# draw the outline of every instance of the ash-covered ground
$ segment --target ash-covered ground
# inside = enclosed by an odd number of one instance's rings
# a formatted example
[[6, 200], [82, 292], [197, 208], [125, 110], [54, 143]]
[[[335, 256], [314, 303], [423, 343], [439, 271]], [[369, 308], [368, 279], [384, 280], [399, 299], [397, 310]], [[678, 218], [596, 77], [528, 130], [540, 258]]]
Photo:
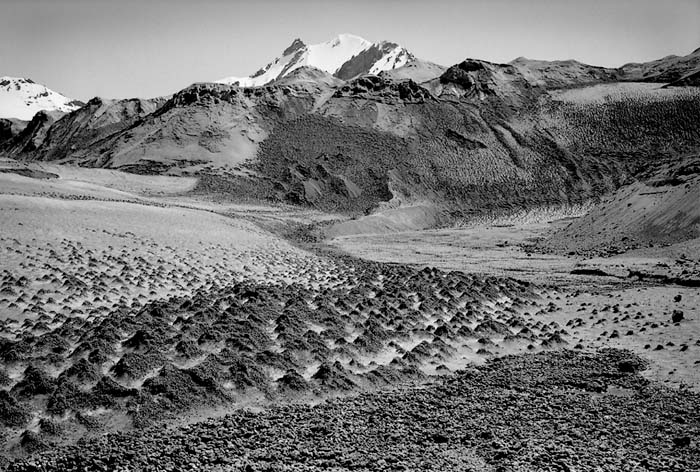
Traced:
[[483, 224], [474, 227], [365, 237], [346, 236], [311, 244], [295, 230], [301, 223], [325, 225], [338, 216], [291, 207], [226, 204], [191, 195], [192, 179], [168, 177], [135, 177], [129, 182], [120, 173], [40, 165], [43, 174], [1, 173], [0, 363], [1, 466], [11, 470], [697, 470], [699, 466], [700, 321], [697, 288], [677, 283], [628, 276], [627, 270], [698, 263], [692, 252], [682, 260], [672, 250], [602, 259], [534, 251], [533, 242], [552, 228], [548, 223]]

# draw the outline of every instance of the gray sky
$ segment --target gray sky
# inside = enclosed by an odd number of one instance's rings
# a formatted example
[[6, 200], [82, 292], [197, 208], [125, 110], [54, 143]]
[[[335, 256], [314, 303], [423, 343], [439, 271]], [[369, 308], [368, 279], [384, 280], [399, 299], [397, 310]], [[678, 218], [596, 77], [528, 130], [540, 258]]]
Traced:
[[96, 96], [113, 98], [157, 96], [172, 93], [192, 83], [234, 75], [249, 75], [281, 53], [296, 36], [308, 43], [324, 42], [340, 33], [352, 33], [373, 41], [387, 39], [398, 43], [422, 58], [448, 66], [470, 57], [505, 63], [519, 56], [540, 59], [575, 59], [595, 65], [614, 66], [659, 58], [669, 54], [686, 55], [700, 46], [700, 0], [419, 0], [248, 0], [0, 0], [0, 75], [28, 77], [66, 95], [84, 100]]

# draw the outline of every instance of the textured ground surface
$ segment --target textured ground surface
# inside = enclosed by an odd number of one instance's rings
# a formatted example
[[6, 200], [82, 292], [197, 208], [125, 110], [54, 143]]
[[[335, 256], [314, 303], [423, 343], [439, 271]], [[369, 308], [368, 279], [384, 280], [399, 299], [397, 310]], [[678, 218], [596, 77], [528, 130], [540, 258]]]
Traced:
[[309, 470], [474, 470], [485, 471], [508, 470], [536, 471], [543, 470], [651, 470], [688, 471], [700, 468], [700, 451], [697, 444], [700, 425], [697, 394], [667, 390], [650, 384], [636, 373], [643, 361], [624, 351], [607, 350], [594, 355], [566, 351], [501, 358], [483, 367], [468, 369], [430, 385], [367, 394], [330, 401], [317, 406], [294, 405], [272, 408], [260, 413], [241, 412], [225, 417], [171, 430], [156, 429], [131, 433], [110, 435], [13, 464], [9, 470], [115, 470]]
[[[700, 336], [697, 290], [676, 285], [655, 286], [626, 277], [570, 274], [582, 266], [624, 270], [623, 259], [596, 261], [559, 256], [527, 255], [528, 245], [547, 225], [496, 226], [336, 240], [332, 244], [380, 263], [344, 256], [336, 249], [310, 252], [271, 233], [306, 222], [331, 220], [336, 217], [307, 210], [228, 204], [177, 194], [193, 187], [190, 179], [143, 177], [127, 183], [112, 171], [63, 170], [57, 166], [29, 176], [3, 172], [0, 199], [2, 273], [0, 277], [0, 412], [3, 459], [0, 466], [16, 470], [165, 470], [611, 470], [695, 470], [698, 466], [698, 403]], [[611, 345], [627, 351], [599, 351]]]

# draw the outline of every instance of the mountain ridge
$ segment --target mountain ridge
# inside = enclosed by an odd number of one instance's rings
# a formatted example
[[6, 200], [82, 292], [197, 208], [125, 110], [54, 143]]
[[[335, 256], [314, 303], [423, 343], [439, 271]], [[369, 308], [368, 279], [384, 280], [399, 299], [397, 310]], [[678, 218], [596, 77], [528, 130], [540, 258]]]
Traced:
[[79, 108], [84, 105], [82, 101], [71, 99], [42, 85], [37, 83], [30, 79], [5, 76], [1, 76], [0, 81], [0, 118], [9, 119], [17, 119], [27, 121], [31, 120], [37, 112], [44, 110], [48, 111], [69, 112]]
[[374, 43], [355, 35], [344, 33], [326, 42], [308, 45], [298, 38], [294, 39], [291, 45], [286, 48], [280, 56], [250, 76], [246, 77], [233, 76], [217, 80], [215, 82], [246, 87], [253, 87], [262, 86], [281, 78], [300, 67], [308, 66], [316, 68], [344, 80], [348, 80], [365, 73], [377, 74], [382, 71], [394, 69], [415, 60], [415, 56], [404, 48], [393, 42], [385, 41]]
[[[328, 72], [302, 64], [265, 86], [247, 87], [216, 83], [196, 83], [159, 102], [90, 102], [87, 106], [58, 118], [39, 113], [23, 133], [12, 137], [12, 126], [4, 127], [0, 155], [20, 160], [44, 160], [148, 174], [198, 175], [202, 190], [220, 192], [228, 198], [291, 203], [357, 215], [414, 205], [431, 206], [441, 216], [433, 221], [454, 221], [478, 213], [546, 205], [580, 204], [617, 188], [656, 158], [678, 156], [700, 147], [700, 132], [691, 122], [700, 118], [700, 104], [692, 75], [684, 87], [663, 88], [652, 83], [630, 83], [621, 71], [569, 61], [548, 62], [519, 59], [508, 65], [469, 58], [448, 68], [407, 66], [344, 81]], [[658, 62], [654, 69], [664, 74], [663, 64], [693, 66], [693, 59]], [[306, 48], [302, 41], [295, 41], [291, 56]], [[108, 120], [97, 119], [107, 112]]]

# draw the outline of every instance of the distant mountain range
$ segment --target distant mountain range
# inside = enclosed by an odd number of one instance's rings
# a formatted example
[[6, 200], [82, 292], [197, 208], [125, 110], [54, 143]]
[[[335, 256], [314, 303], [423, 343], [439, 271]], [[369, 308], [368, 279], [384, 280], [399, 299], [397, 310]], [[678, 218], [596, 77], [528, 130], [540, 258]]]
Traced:
[[[671, 56], [643, 64], [627, 64], [619, 68], [598, 67], [571, 60], [543, 61], [519, 58], [506, 65], [470, 58], [446, 68], [420, 59], [394, 43], [372, 43], [351, 35], [344, 35], [316, 46], [294, 41], [279, 58], [251, 77], [193, 84], [167, 98], [110, 100], [96, 98], [81, 107], [65, 98], [48, 103], [27, 122], [0, 118], [0, 156], [23, 160], [52, 161], [142, 173], [200, 176], [200, 186], [235, 198], [256, 199], [305, 205], [353, 214], [371, 213], [377, 209], [422, 205], [439, 213], [430, 218], [431, 224], [493, 209], [524, 208], [539, 205], [577, 204], [616, 188], [640, 170], [660, 160], [700, 150], [700, 90], [697, 86], [700, 49], [686, 56]], [[0, 92], [31, 97], [23, 89], [37, 84], [10, 81]]]
[[[244, 77], [233, 76], [220, 79], [213, 82], [242, 87], [261, 87], [288, 77], [292, 80], [320, 81], [328, 83], [348, 81], [363, 75], [376, 75], [381, 73], [399, 80], [411, 79], [418, 83], [426, 82], [440, 76], [448, 68], [418, 58], [408, 50], [397, 44], [389, 41], [373, 42], [352, 34], [341, 34], [330, 40], [319, 44], [307, 45], [300, 39], [296, 39], [284, 50], [280, 56], [250, 76]], [[630, 81], [671, 83], [676, 82], [680, 85], [698, 85], [700, 81], [700, 47], [687, 56], [669, 56], [645, 63], [629, 63], [617, 68], [609, 68], [587, 65], [574, 60], [552, 61], [533, 60], [521, 57], [509, 63], [514, 66], [533, 84], [551, 87], [558, 87], [590, 82], [611, 81]], [[86, 104], [65, 96], [27, 78], [0, 77], [0, 119], [10, 119], [28, 121], [39, 111], [68, 113]]]

